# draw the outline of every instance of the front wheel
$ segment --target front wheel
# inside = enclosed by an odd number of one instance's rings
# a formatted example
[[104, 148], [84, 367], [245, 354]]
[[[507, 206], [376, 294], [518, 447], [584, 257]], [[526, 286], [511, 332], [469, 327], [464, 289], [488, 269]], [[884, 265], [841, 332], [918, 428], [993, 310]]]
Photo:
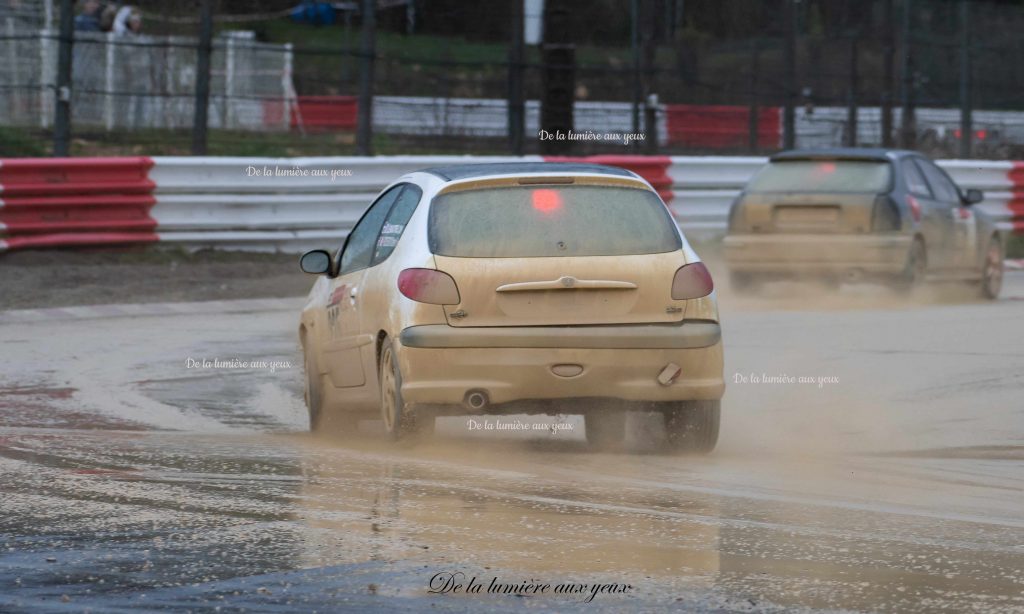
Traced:
[[673, 451], [705, 454], [709, 453], [715, 448], [718, 439], [720, 422], [720, 401], [690, 401], [680, 403], [664, 412], [664, 416], [667, 444]]
[[310, 431], [319, 432], [323, 430], [323, 423], [321, 379], [313, 351], [308, 344], [304, 344], [304, 368], [306, 377], [305, 398], [309, 416]]
[[1004, 257], [1001, 244], [997, 238], [992, 239], [984, 261], [982, 274], [981, 289], [982, 296], [988, 299], [997, 299], [1001, 290], [1003, 277]]
[[393, 441], [397, 441], [415, 431], [414, 417], [407, 407], [402, 396], [402, 375], [391, 339], [385, 339], [382, 345], [380, 358], [379, 373], [381, 408], [381, 416], [386, 436]]
[[625, 440], [626, 418], [626, 411], [622, 409], [608, 408], [589, 412], [584, 419], [587, 442], [598, 449], [614, 449], [622, 446]]

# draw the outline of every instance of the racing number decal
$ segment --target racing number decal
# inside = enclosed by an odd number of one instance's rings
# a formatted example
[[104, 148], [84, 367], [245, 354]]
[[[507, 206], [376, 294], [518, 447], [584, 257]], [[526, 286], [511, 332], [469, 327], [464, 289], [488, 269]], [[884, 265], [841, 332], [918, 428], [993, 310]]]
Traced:
[[340, 324], [340, 318], [341, 302], [344, 298], [345, 291], [347, 290], [347, 284], [342, 284], [333, 290], [327, 304], [327, 318], [328, 326], [332, 338], [336, 338], [341, 335]]

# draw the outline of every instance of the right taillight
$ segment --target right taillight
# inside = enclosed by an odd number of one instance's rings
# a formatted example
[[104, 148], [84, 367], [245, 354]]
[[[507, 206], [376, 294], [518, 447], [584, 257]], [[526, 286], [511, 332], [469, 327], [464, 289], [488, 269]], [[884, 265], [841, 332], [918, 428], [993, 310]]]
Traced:
[[709, 295], [714, 289], [713, 281], [710, 273], [702, 262], [697, 262], [685, 265], [676, 271], [672, 285], [672, 298], [676, 300], [696, 299]]
[[912, 217], [915, 222], [920, 222], [922, 218], [922, 208], [920, 202], [912, 195], [908, 194], [906, 198], [908, 207]]
[[398, 289], [405, 297], [418, 302], [442, 305], [456, 305], [461, 301], [456, 282], [446, 273], [434, 269], [416, 268], [402, 270], [398, 277]]
[[896, 204], [891, 198], [886, 195], [880, 195], [875, 199], [872, 215], [872, 231], [895, 231], [901, 229], [900, 215]]

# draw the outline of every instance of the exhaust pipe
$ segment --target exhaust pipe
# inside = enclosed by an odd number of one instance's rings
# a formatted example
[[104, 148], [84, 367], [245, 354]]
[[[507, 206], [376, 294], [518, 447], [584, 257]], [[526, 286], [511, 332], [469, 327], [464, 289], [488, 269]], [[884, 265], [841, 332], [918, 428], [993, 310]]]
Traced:
[[471, 390], [466, 393], [464, 401], [465, 405], [472, 410], [479, 411], [483, 409], [488, 405], [489, 401], [486, 391], [476, 390]]

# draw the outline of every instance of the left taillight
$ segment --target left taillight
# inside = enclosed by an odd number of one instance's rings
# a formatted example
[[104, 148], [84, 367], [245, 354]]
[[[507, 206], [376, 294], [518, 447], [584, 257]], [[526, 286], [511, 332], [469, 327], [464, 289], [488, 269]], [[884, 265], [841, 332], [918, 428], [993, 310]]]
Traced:
[[696, 262], [682, 266], [676, 271], [672, 285], [672, 298], [676, 300], [697, 299], [708, 295], [715, 289], [710, 272], [702, 262]]
[[398, 277], [398, 289], [405, 297], [418, 302], [442, 305], [457, 305], [461, 300], [457, 286], [453, 278], [444, 272], [433, 269], [412, 268], [401, 271]]

